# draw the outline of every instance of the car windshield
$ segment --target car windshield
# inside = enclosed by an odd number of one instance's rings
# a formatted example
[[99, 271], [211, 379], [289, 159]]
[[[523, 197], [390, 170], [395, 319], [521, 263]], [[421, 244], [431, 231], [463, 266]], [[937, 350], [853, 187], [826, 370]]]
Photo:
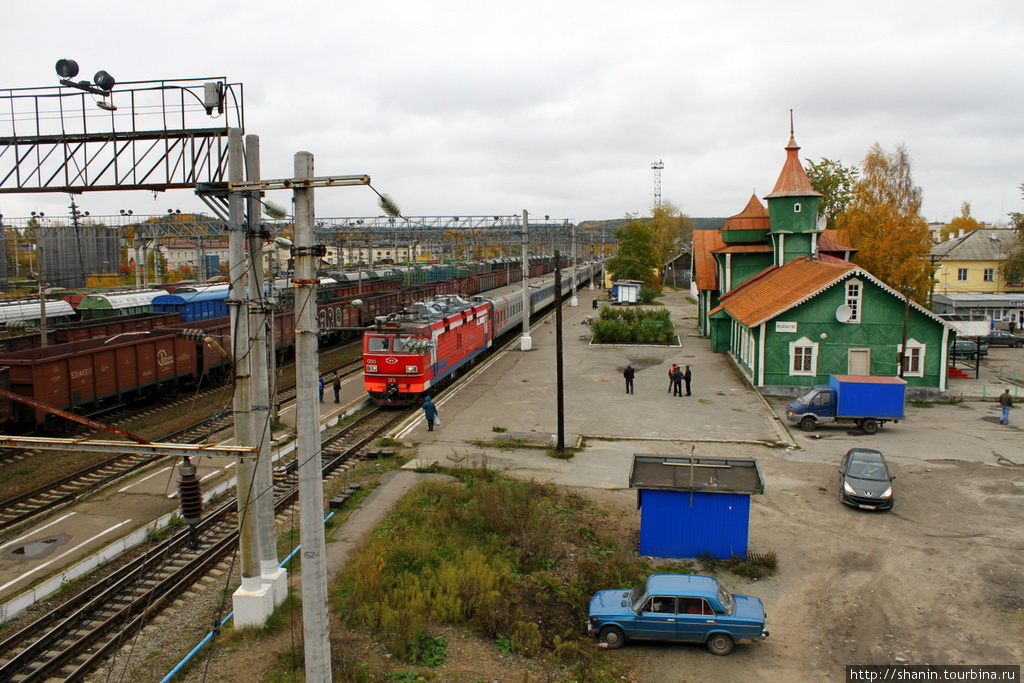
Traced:
[[373, 337], [367, 336], [367, 350], [370, 352], [387, 352], [389, 347], [389, 337], [384, 336], [378, 337]]
[[631, 589], [630, 601], [631, 607], [634, 612], [639, 612], [647, 598], [646, 585], [646, 581], [643, 581]]
[[812, 389], [806, 393], [798, 398], [797, 401], [802, 404], [807, 405], [811, 405], [813, 400], [817, 395], [818, 393], [816, 389]]
[[851, 461], [848, 472], [848, 476], [859, 479], [874, 481], [884, 481], [889, 479], [884, 464], [878, 461], [861, 460], [856, 458]]
[[719, 602], [725, 610], [727, 615], [732, 615], [735, 607], [735, 602], [732, 594], [719, 585], [718, 588], [718, 598]]

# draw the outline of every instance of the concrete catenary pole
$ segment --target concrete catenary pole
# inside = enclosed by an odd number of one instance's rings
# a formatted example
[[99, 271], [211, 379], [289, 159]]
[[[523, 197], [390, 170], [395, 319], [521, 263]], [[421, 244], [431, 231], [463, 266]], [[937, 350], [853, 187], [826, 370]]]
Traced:
[[[331, 660], [328, 619], [322, 472], [319, 425], [320, 408], [317, 393], [318, 368], [315, 253], [314, 244], [314, 189], [299, 186], [294, 189], [295, 259], [294, 275], [296, 323], [296, 404], [297, 448], [300, 503], [300, 539], [302, 547], [302, 599], [306, 682], [313, 683], [331, 681]], [[294, 173], [296, 180], [313, 177], [313, 154], [299, 151], [295, 156]]]
[[578, 303], [576, 279], [576, 263], [577, 259], [576, 242], [576, 228], [575, 223], [571, 223], [571, 261], [572, 261], [570, 269], [571, 277], [571, 290], [570, 307], [577, 307]]
[[[249, 265], [248, 291], [250, 300], [256, 302], [249, 309], [249, 329], [252, 342], [252, 410], [253, 442], [259, 446], [260, 456], [256, 464], [256, 511], [260, 553], [260, 570], [264, 583], [270, 586], [274, 594], [274, 606], [281, 605], [287, 596], [287, 572], [278, 565], [274, 503], [271, 438], [271, 403], [269, 387], [269, 360], [268, 348], [273, 349], [273, 341], [268, 342], [267, 316], [267, 303], [263, 273], [261, 222], [262, 205], [256, 191], [252, 191], [246, 201], [248, 231], [247, 238]], [[251, 182], [261, 178], [259, 136], [247, 135], [245, 139], [246, 178]]]
[[522, 211], [522, 227], [523, 231], [522, 252], [522, 297], [523, 317], [521, 343], [521, 351], [528, 351], [532, 349], [532, 342], [530, 334], [530, 315], [528, 274], [529, 276], [528, 239], [528, 214], [526, 210]]
[[[233, 405], [235, 442], [240, 446], [254, 446], [252, 421], [251, 364], [248, 312], [246, 307], [248, 277], [245, 244], [244, 204], [240, 193], [232, 191], [229, 195], [229, 272], [230, 284], [228, 300], [231, 324], [231, 342], [234, 382]], [[233, 594], [234, 622], [237, 629], [263, 625], [273, 610], [273, 593], [263, 584], [260, 567], [260, 556], [255, 499], [256, 462], [251, 458], [238, 458], [236, 470], [239, 523], [239, 554], [242, 578], [240, 587]], [[244, 162], [241, 129], [234, 128], [229, 130], [228, 168], [229, 182], [243, 181]]]

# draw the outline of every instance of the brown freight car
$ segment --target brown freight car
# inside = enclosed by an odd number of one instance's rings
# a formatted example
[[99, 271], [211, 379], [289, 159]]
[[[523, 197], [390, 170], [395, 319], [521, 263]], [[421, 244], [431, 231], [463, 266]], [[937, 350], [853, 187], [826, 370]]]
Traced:
[[[190, 340], [169, 334], [131, 336], [109, 339], [95, 339], [29, 350], [0, 356], [0, 366], [8, 366], [11, 391], [46, 405], [85, 415], [93, 414], [116, 404], [126, 404], [141, 398], [150, 398], [175, 391], [180, 383], [195, 381], [197, 368]], [[36, 426], [47, 432], [64, 431], [68, 426], [64, 420], [53, 417], [46, 410], [15, 402], [11, 407], [11, 419], [21, 431]]]

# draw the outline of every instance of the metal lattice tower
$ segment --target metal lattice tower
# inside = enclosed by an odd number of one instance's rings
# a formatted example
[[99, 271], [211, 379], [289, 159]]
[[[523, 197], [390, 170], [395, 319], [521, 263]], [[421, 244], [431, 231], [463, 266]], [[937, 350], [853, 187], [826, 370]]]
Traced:
[[651, 167], [654, 172], [654, 201], [655, 207], [661, 207], [661, 189], [662, 185], [661, 178], [661, 173], [664, 166], [662, 159], [651, 164]]

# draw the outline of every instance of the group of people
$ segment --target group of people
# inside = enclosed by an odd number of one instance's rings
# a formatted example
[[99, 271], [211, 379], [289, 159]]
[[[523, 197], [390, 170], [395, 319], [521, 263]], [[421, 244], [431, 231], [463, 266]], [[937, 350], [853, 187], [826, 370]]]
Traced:
[[[340, 403], [340, 394], [341, 384], [340, 375], [335, 374], [332, 382], [332, 386], [334, 393], [334, 403]], [[319, 402], [324, 403], [325, 380], [322, 374], [319, 374], [318, 380]]]
[[[673, 392], [673, 396], [691, 396], [691, 387], [692, 373], [689, 365], [680, 365], [673, 363], [668, 373], [669, 381], [670, 379], [669, 391]], [[634, 394], [634, 385], [635, 371], [630, 362], [627, 364], [623, 372], [623, 376], [625, 380], [627, 394]], [[685, 386], [685, 394], [682, 392]]]

